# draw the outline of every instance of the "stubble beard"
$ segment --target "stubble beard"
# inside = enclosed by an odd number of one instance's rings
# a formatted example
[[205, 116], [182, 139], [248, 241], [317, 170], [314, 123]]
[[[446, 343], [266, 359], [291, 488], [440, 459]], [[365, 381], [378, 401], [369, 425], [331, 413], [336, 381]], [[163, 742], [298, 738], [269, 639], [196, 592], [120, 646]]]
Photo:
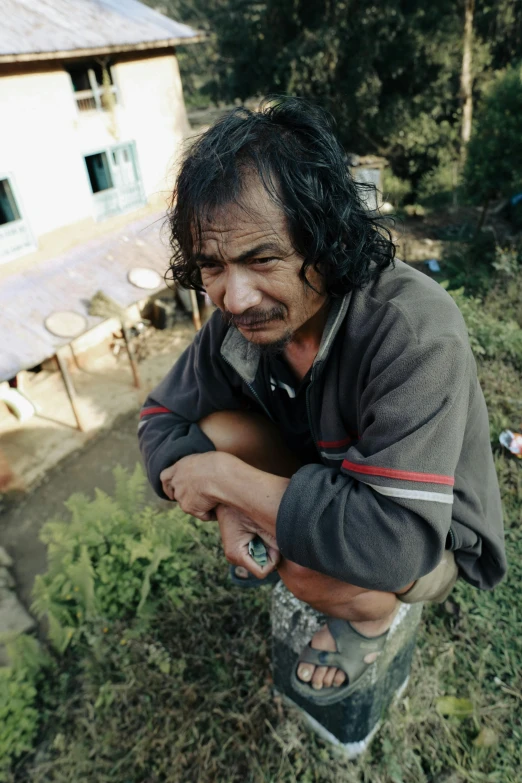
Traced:
[[[263, 355], [276, 355], [281, 354], [292, 339], [292, 332], [289, 328], [279, 339], [266, 343], [259, 343], [254, 340], [250, 340], [241, 332], [236, 320], [240, 320], [230, 313], [225, 311], [221, 311], [222, 317], [226, 324], [233, 327], [242, 334], [242, 336], [258, 348]], [[247, 322], [251, 325], [257, 325], [274, 321], [284, 321], [285, 312], [284, 307], [281, 305], [275, 307], [268, 311], [260, 312], [253, 312], [249, 317]], [[240, 324], [243, 329], [248, 333], [248, 324]]]

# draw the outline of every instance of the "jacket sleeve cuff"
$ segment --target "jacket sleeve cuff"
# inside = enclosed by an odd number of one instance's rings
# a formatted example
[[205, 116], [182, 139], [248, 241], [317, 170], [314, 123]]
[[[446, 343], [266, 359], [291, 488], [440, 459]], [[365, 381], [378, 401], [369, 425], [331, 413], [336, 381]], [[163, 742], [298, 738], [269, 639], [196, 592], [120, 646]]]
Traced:
[[164, 444], [152, 458], [150, 458], [146, 467], [149, 480], [158, 496], [163, 499], [170, 500], [163, 491], [160, 475], [162, 471], [169, 467], [179, 460], [186, 456], [206, 453], [211, 451], [215, 451], [215, 447], [211, 440], [204, 434], [197, 424], [191, 424], [188, 433], [184, 436], [176, 439], [170, 444]]

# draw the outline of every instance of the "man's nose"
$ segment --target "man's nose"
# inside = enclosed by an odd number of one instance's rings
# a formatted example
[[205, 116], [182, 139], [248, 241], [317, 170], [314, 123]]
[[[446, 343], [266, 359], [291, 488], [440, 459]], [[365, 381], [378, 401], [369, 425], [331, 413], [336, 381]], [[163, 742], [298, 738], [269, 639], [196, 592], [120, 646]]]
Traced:
[[262, 300], [262, 294], [255, 286], [248, 269], [240, 266], [231, 266], [228, 271], [224, 301], [224, 306], [227, 311], [235, 315], [239, 315], [247, 310], [260, 304]]

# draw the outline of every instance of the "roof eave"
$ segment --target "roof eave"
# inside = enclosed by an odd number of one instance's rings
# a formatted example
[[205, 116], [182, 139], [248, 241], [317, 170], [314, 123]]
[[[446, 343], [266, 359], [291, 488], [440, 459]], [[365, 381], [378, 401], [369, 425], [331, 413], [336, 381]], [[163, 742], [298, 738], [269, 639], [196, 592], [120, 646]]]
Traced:
[[170, 48], [182, 45], [200, 43], [208, 38], [208, 34], [199, 31], [196, 35], [188, 37], [161, 39], [156, 41], [127, 44], [122, 44], [88, 48], [56, 51], [12, 54], [0, 54], [0, 64], [7, 63], [18, 63], [38, 61], [61, 60], [106, 55], [136, 51], [140, 52], [150, 50]]

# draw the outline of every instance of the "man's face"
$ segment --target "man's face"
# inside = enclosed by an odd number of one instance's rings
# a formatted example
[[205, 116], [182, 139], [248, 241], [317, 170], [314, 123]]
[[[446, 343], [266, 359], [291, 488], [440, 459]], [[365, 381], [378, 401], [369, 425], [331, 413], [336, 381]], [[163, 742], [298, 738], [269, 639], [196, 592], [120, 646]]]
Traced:
[[283, 211], [271, 200], [258, 177], [250, 176], [241, 199], [241, 205], [231, 204], [219, 210], [202, 226], [201, 249], [196, 259], [201, 272], [202, 282], [211, 300], [248, 340], [262, 346], [284, 345], [321, 309], [326, 299], [323, 290], [322, 277], [311, 268], [307, 269], [307, 276], [315, 292], [298, 277], [304, 259], [293, 250]]

